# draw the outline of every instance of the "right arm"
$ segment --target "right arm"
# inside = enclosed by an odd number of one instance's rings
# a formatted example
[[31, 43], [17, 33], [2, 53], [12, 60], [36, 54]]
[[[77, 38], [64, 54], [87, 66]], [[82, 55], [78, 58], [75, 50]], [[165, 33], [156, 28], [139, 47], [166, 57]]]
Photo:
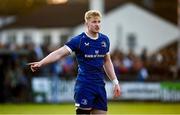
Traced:
[[37, 62], [34, 62], [27, 64], [30, 65], [32, 72], [38, 71], [37, 70], [41, 67], [57, 61], [58, 60], [59, 60], [66, 56], [70, 54], [70, 51], [65, 47], [67, 46], [64, 46], [54, 51], [47, 56], [41, 60]]

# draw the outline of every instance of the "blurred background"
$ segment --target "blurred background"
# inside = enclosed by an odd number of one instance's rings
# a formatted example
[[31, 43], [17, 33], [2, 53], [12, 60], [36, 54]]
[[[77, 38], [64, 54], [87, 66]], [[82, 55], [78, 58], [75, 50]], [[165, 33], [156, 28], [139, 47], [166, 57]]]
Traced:
[[[84, 31], [84, 13], [90, 9], [97, 9], [101, 11], [103, 15], [102, 22], [102, 32], [110, 37], [111, 46], [110, 51], [113, 64], [122, 89], [122, 95], [117, 100], [119, 103], [124, 102], [154, 102], [179, 104], [180, 100], [180, 15], [180, 0], [95, 0], [0, 0], [0, 103], [4, 104], [9, 103], [13, 103], [17, 104], [22, 103], [46, 103], [50, 104], [73, 103], [73, 90], [77, 72], [77, 63], [74, 54], [62, 60], [42, 68], [37, 73], [32, 73], [26, 64], [30, 62], [38, 61], [56, 49], [64, 45], [64, 43], [72, 37]], [[109, 100], [113, 101], [112, 90], [112, 84], [106, 76], [106, 88]]]

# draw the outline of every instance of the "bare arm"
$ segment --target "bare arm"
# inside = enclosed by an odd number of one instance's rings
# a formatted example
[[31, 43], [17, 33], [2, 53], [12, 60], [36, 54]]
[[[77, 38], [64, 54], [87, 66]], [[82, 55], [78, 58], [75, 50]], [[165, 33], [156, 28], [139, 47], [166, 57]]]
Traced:
[[62, 59], [63, 57], [69, 55], [70, 53], [68, 49], [67, 50], [66, 46], [64, 46], [54, 51], [44, 58], [38, 62], [34, 62], [27, 64], [30, 65], [32, 71], [34, 72], [41, 67], [57, 61], [58, 60]]
[[110, 54], [107, 54], [105, 57], [104, 69], [107, 75], [111, 81], [115, 79], [117, 79], [117, 78], [115, 74], [114, 69], [110, 56]]
[[104, 69], [107, 75], [112, 82], [113, 80], [114, 88], [114, 97], [116, 97], [120, 96], [120, 88], [117, 78], [115, 74], [114, 68], [110, 57], [110, 54], [107, 54], [105, 57]]

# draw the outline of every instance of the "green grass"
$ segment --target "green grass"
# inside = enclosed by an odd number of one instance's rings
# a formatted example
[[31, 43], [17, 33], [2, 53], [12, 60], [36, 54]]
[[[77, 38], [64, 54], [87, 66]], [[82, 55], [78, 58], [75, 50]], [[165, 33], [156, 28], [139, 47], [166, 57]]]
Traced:
[[0, 107], [0, 114], [72, 114], [76, 113], [74, 112], [75, 108], [74, 109], [74, 104], [5, 104], [1, 104]]
[[180, 114], [180, 103], [176, 104], [178, 103], [161, 103], [155, 102], [157, 103], [149, 102], [127, 102], [129, 103], [125, 102], [121, 102], [117, 103], [109, 103], [109, 112], [107, 113], [114, 114]]
[[[180, 114], [180, 103], [163, 103], [141, 102], [110, 102], [108, 107], [109, 107], [108, 115], [109, 114]], [[0, 114], [75, 114], [75, 110], [73, 102], [68, 104], [0, 104]]]

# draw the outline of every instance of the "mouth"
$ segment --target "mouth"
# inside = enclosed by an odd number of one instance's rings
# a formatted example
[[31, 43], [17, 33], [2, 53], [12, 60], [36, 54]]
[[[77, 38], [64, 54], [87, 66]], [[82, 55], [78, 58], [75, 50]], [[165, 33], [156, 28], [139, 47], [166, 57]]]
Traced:
[[96, 27], [95, 30], [97, 30], [97, 31], [101, 29], [98, 27]]

